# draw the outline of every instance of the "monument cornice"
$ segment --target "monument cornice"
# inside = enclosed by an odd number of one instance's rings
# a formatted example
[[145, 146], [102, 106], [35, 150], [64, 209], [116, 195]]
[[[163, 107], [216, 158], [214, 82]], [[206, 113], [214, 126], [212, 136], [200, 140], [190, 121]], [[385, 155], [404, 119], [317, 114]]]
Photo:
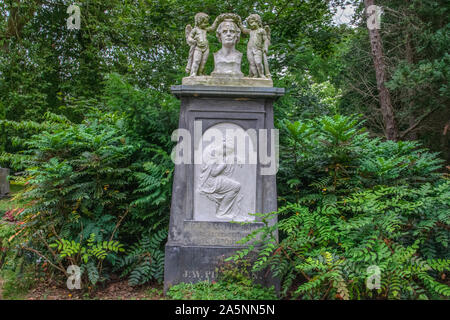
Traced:
[[171, 86], [171, 92], [177, 97], [193, 96], [194, 97], [223, 97], [224, 95], [228, 97], [262, 98], [277, 98], [282, 96], [286, 93], [284, 88], [270, 87], [255, 87], [221, 86], [204, 86], [180, 85]]

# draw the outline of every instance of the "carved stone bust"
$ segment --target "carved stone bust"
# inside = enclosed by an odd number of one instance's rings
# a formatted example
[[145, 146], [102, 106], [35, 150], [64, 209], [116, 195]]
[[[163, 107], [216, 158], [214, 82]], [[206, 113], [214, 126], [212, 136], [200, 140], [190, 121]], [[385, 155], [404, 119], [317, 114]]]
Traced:
[[240, 78], [244, 76], [241, 70], [242, 53], [235, 49], [235, 45], [239, 42], [241, 30], [233, 20], [229, 19], [225, 19], [217, 28], [216, 35], [219, 41], [222, 45], [222, 47], [218, 52], [214, 53], [214, 70], [211, 75], [215, 77], [231, 77]]
[[[273, 82], [271, 78], [267, 58], [267, 51], [270, 44], [270, 30], [268, 26], [263, 26], [261, 19], [258, 15], [250, 15], [248, 19], [250, 29], [245, 28], [239, 15], [232, 13], [224, 13], [217, 16], [212, 25], [208, 27], [206, 18], [207, 14], [196, 14], [196, 28], [186, 25], [186, 40], [190, 47], [189, 58], [186, 70], [190, 75], [182, 79], [182, 85], [229, 86], [256, 87], [273, 87]], [[206, 33], [216, 31], [216, 36], [221, 45], [221, 49], [214, 54], [214, 71], [209, 75], [203, 74], [203, 69], [209, 54], [209, 47], [207, 43]], [[243, 54], [236, 49], [236, 44], [239, 43], [241, 35], [249, 35], [250, 39], [247, 48], [247, 57], [249, 60], [249, 77], [244, 76], [241, 70], [241, 65]], [[197, 21], [199, 17], [205, 17], [204, 24]], [[257, 23], [250, 23], [255, 20]]]

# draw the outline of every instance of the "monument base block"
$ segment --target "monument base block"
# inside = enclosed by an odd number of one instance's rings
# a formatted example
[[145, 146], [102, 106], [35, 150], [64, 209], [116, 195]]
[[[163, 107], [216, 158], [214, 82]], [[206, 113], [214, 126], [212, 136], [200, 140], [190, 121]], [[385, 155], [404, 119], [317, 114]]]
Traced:
[[[217, 268], [224, 264], [224, 259], [232, 255], [238, 250], [243, 249], [242, 247], [205, 246], [171, 245], [167, 244], [165, 248], [165, 273], [164, 290], [165, 292], [173, 285], [180, 283], [194, 283], [202, 281], [216, 281], [218, 275]], [[279, 292], [280, 283], [278, 279], [272, 277], [269, 273], [263, 272], [259, 272], [252, 275], [255, 282], [264, 286], [269, 287], [274, 286], [276, 291]]]

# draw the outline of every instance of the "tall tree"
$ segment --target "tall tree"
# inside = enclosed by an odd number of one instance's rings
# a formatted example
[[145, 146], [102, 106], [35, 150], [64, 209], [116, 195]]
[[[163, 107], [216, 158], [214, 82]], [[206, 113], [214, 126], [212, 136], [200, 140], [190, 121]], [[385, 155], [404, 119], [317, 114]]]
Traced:
[[[398, 130], [395, 119], [390, 93], [386, 85], [387, 80], [386, 67], [383, 54], [382, 40], [377, 26], [369, 27], [369, 34], [372, 56], [375, 70], [378, 93], [379, 93], [379, 103], [384, 122], [386, 139], [396, 141], [398, 137]], [[377, 15], [378, 15], [374, 0], [365, 0], [365, 10], [367, 19], [378, 19]]]
[[[384, 84], [389, 91], [393, 111], [398, 131], [398, 140], [420, 140], [425, 146], [442, 153], [443, 157], [450, 161], [450, 135], [445, 128], [450, 117], [450, 55], [450, 29], [448, 0], [379, 0], [375, 3], [382, 8], [381, 27], [378, 31], [381, 38], [386, 80]], [[366, 119], [366, 124], [373, 135], [386, 136], [385, 122], [381, 111], [378, 85], [374, 65], [369, 31], [367, 27], [364, 1], [355, 0], [356, 12], [353, 26], [340, 59], [342, 66], [340, 74], [335, 79], [344, 93], [340, 104], [345, 112], [363, 114]]]

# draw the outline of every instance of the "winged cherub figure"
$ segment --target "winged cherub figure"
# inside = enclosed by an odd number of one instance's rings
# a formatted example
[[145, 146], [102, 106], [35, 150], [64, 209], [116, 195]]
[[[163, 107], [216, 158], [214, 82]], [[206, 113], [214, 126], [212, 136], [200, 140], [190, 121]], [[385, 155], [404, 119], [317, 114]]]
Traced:
[[217, 29], [218, 25], [226, 19], [231, 18], [235, 20], [240, 19], [239, 15], [226, 13], [219, 15], [211, 26], [208, 27], [209, 21], [209, 16], [205, 13], [197, 13], [195, 16], [195, 26], [193, 29], [191, 25], [187, 25], [185, 29], [185, 34], [186, 40], [190, 47], [189, 57], [185, 72], [192, 76], [199, 76], [204, 74], [204, 68], [209, 55], [209, 44], [207, 38], [207, 32], [211, 32]]
[[267, 58], [268, 48], [270, 44], [270, 30], [269, 26], [263, 26], [261, 18], [258, 14], [251, 14], [246, 20], [250, 29], [245, 28], [241, 22], [240, 27], [244, 34], [249, 34], [250, 36], [247, 47], [247, 56], [250, 68], [249, 73], [249, 77], [264, 78], [269, 78], [271, 77]]
[[205, 13], [197, 13], [195, 16], [195, 26], [193, 29], [191, 25], [186, 25], [185, 32], [186, 40], [190, 47], [189, 57], [186, 69], [186, 72], [191, 76], [203, 75], [204, 68], [209, 54], [209, 44], [207, 38], [208, 27], [209, 21], [209, 16]]

